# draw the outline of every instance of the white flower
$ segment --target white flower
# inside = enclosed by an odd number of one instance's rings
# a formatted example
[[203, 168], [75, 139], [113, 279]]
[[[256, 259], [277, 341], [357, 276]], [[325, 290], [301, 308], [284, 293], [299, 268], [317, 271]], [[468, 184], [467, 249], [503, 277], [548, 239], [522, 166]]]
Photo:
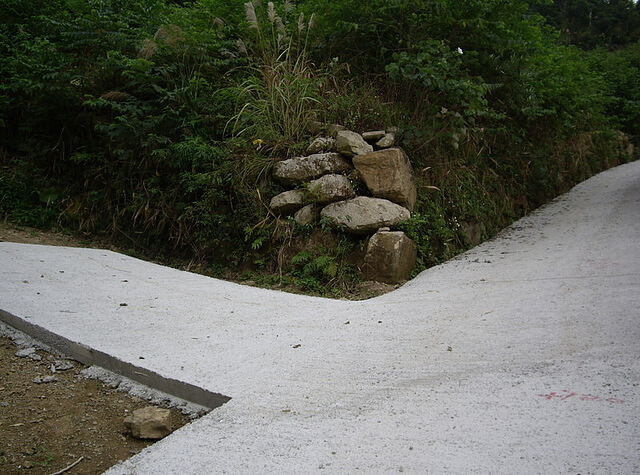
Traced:
[[457, 47], [457, 50], [458, 54], [462, 55], [463, 54], [463, 50], [459, 47]]

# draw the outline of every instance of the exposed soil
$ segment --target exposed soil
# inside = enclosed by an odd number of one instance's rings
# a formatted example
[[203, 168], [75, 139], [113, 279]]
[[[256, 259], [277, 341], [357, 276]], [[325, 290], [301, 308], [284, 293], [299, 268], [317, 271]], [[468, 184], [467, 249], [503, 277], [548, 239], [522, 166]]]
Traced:
[[[135, 439], [127, 431], [124, 425], [124, 418], [135, 410], [150, 405], [147, 401], [126, 394], [93, 379], [86, 379], [79, 373], [86, 367], [77, 362], [64, 359], [38, 349], [35, 357], [19, 357], [15, 354], [21, 349], [8, 338], [0, 337], [0, 474], [53, 474], [69, 466], [82, 457], [81, 461], [65, 473], [74, 474], [100, 474], [121, 460], [125, 460], [153, 443], [153, 441]], [[173, 429], [178, 428], [189, 422], [189, 417], [171, 408]], [[53, 382], [36, 382], [47, 377], [54, 377]], [[52, 365], [57, 365], [60, 369], [52, 372]], [[71, 365], [70, 369], [61, 369]]]
[[59, 232], [48, 231], [48, 232], [42, 231], [32, 228], [19, 227], [0, 221], [0, 241], [58, 246], [75, 247], [93, 247], [90, 241], [86, 240], [84, 241], [70, 235]]

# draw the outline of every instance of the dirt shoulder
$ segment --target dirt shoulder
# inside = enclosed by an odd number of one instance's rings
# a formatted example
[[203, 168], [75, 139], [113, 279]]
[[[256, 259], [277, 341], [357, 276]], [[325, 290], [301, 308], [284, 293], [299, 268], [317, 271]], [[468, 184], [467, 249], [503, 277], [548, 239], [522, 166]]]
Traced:
[[[66, 472], [72, 474], [97, 474], [102, 473], [117, 462], [128, 458], [150, 445], [155, 441], [136, 439], [129, 434], [124, 425], [124, 418], [135, 410], [151, 405], [146, 401], [121, 392], [94, 379], [85, 379], [81, 373], [86, 367], [80, 363], [40, 350], [20, 348], [8, 338], [0, 336], [0, 474], [48, 474], [55, 473], [79, 460], [78, 464]], [[189, 417], [172, 408], [172, 422], [174, 430], [189, 422]]]
[[14, 242], [19, 243], [72, 247], [95, 247], [97, 244], [87, 240], [82, 240], [70, 235], [61, 232], [51, 231], [42, 231], [34, 228], [20, 227], [6, 222], [0, 221], [0, 241]]

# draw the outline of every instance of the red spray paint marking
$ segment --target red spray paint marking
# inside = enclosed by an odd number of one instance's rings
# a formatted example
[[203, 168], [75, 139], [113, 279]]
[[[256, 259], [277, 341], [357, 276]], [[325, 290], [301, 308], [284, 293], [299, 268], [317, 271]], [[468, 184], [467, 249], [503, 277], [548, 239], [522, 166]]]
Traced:
[[553, 392], [546, 394], [538, 394], [538, 396], [543, 397], [547, 400], [558, 399], [564, 401], [571, 398], [575, 398], [579, 400], [586, 401], [599, 401], [608, 402], [614, 404], [624, 404], [626, 401], [616, 398], [605, 398], [589, 394], [581, 394], [564, 390], [563, 389], [561, 393]]

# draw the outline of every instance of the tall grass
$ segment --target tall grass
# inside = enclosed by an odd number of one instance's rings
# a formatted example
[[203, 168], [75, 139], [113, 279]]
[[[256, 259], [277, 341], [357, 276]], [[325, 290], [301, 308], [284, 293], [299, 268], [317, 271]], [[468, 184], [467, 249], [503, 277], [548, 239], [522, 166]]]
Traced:
[[273, 2], [268, 2], [265, 9], [249, 1], [245, 6], [249, 37], [247, 53], [251, 62], [247, 70], [249, 76], [237, 86], [240, 100], [238, 113], [231, 120], [234, 134], [246, 136], [267, 154], [286, 153], [297, 143], [303, 139], [308, 123], [318, 115], [320, 104], [318, 97], [319, 79], [314, 73], [306, 52], [313, 23], [313, 16], [305, 23], [304, 14], [300, 14], [294, 23], [291, 4], [285, 1], [280, 16]]

